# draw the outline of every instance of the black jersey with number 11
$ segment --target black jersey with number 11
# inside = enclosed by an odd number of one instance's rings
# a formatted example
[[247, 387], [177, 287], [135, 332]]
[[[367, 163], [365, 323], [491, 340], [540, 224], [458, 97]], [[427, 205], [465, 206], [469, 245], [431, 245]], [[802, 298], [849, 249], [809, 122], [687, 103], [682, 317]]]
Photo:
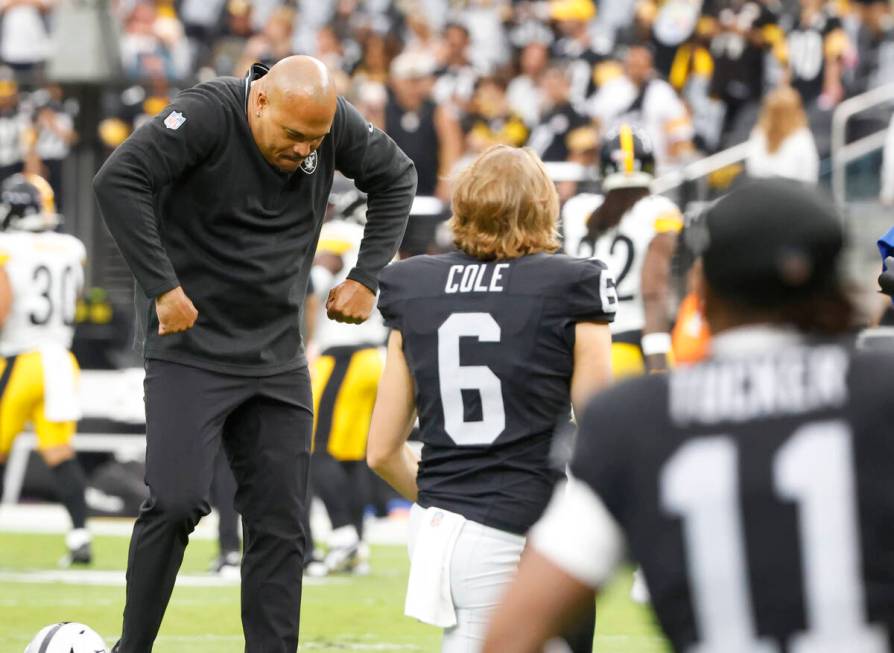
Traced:
[[381, 275], [379, 306], [387, 325], [402, 332], [404, 353], [413, 376], [423, 449], [418, 478], [419, 505], [441, 507], [488, 526], [523, 534], [543, 511], [558, 475], [548, 462], [554, 433], [569, 422], [575, 324], [582, 321], [611, 322], [617, 303], [613, 282], [600, 260], [577, 259], [563, 255], [536, 254], [511, 260], [485, 262], [459, 252], [436, 256], [421, 256], [388, 266]]
[[[648, 377], [619, 385], [596, 397], [582, 419], [571, 472], [596, 492], [626, 535], [631, 550], [645, 572], [655, 610], [676, 651], [718, 653], [890, 653], [894, 622], [894, 421], [891, 409], [894, 358], [854, 353], [836, 342], [807, 342], [790, 332], [775, 334], [754, 330], [718, 335], [713, 360], [660, 377]], [[778, 345], [764, 347], [774, 337]], [[719, 352], [722, 336], [727, 349]]]

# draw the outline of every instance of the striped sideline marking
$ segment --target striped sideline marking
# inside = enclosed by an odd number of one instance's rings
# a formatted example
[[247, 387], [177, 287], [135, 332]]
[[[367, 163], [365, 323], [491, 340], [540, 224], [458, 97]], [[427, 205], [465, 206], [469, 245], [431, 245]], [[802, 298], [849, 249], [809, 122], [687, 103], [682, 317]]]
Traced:
[[[28, 584], [53, 584], [58, 583], [74, 585], [85, 585], [125, 587], [125, 573], [121, 571], [71, 570], [56, 570], [21, 572], [0, 571], [0, 582]], [[176, 585], [184, 587], [238, 587], [240, 582], [238, 578], [224, 578], [212, 575], [188, 575], [182, 574], [177, 576]], [[349, 583], [349, 578], [319, 578], [305, 577], [302, 583], [306, 586], [316, 586], [345, 584]]]

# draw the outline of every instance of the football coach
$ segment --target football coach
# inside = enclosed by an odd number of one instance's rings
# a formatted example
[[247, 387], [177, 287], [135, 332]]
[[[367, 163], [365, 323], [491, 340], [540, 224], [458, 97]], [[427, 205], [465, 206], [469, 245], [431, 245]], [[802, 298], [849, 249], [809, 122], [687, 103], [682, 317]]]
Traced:
[[268, 68], [255, 64], [244, 79], [222, 77], [185, 90], [158, 116], [137, 130], [110, 156], [93, 180], [101, 215], [137, 281], [136, 308], [145, 362], [146, 478], [149, 494], [136, 521], [130, 543], [122, 637], [115, 649], [121, 653], [150, 653], [159, 629], [191, 531], [210, 510], [208, 498], [215, 454], [223, 445], [238, 484], [236, 507], [243, 516], [242, 617], [247, 653], [294, 653], [297, 649], [304, 549], [308, 546], [301, 519], [308, 507], [308, 475], [313, 416], [310, 384], [299, 327], [307, 280], [336, 168], [368, 194], [368, 218], [357, 264], [345, 281], [330, 292], [326, 305], [330, 319], [357, 324], [368, 318], [375, 301], [378, 273], [392, 259], [404, 232], [416, 185], [415, 166], [392, 140], [361, 117], [358, 111], [335, 93], [334, 80], [318, 59], [293, 55]]

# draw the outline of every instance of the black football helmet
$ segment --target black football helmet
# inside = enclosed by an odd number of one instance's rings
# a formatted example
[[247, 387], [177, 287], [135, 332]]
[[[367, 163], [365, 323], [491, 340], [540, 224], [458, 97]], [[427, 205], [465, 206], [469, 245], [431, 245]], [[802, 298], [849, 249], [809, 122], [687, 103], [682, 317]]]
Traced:
[[40, 232], [54, 229], [60, 222], [60, 216], [56, 213], [53, 192], [46, 180], [36, 175], [14, 174], [6, 179], [0, 187], [0, 231], [19, 231]]
[[624, 188], [649, 188], [654, 178], [655, 170], [655, 159], [651, 143], [643, 131], [628, 124], [622, 124], [607, 133], [602, 143], [600, 154], [600, 169], [603, 192]]

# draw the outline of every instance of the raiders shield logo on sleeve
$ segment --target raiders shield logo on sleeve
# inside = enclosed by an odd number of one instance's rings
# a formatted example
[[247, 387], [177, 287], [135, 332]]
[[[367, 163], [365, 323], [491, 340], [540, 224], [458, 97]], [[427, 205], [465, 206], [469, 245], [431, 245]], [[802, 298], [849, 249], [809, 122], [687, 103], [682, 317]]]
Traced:
[[304, 159], [300, 166], [301, 170], [308, 175], [313, 173], [316, 169], [318, 161], [318, 155], [317, 151], [313, 151], [308, 157]]

